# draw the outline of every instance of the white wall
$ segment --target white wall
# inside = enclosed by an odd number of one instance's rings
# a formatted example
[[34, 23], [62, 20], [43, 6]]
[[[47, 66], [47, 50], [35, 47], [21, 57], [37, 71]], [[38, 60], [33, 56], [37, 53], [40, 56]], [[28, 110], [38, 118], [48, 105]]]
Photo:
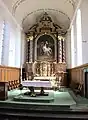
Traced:
[[[79, 33], [82, 38], [82, 45], [81, 49], [82, 51], [81, 52], [78, 50], [80, 45], [80, 40], [77, 41], [77, 26], [76, 21], [77, 17], [76, 19], [77, 16], [75, 16], [74, 20], [72, 25], [74, 26], [74, 50], [73, 48], [74, 52], [74, 67], [78, 66], [82, 64], [88, 63], [88, 53], [87, 55], [88, 49], [88, 14], [87, 16], [88, 12], [88, 0], [83, 0], [80, 5], [79, 8], [81, 11], [81, 31], [82, 29], [81, 34]], [[71, 65], [72, 68], [72, 58], [70, 53], [70, 57], [68, 55], [71, 51], [72, 52], [72, 48], [70, 52], [67, 47], [67, 49], [66, 53], [67, 53], [67, 57], [68, 57], [70, 58], [68, 58], [67, 59], [67, 65], [68, 69]], [[67, 42], [66, 40], [67, 44], [68, 47], [70, 46], [70, 45], [68, 41], [70, 41], [70, 44], [71, 42], [71, 37], [70, 37], [68, 38], [67, 36]], [[82, 56], [82, 59], [78, 58], [80, 56], [79, 53], [79, 51]], [[82, 62], [79, 61], [82, 60]], [[66, 35], [68, 36], [68, 34]], [[70, 38], [70, 40], [68, 39]]]
[[25, 65], [24, 64], [26, 61], [26, 47], [27, 49], [26, 44], [26, 37], [24, 33], [25, 32], [21, 32], [21, 39], [22, 43], [21, 46], [21, 65]]
[[81, 4], [80, 9], [82, 13], [82, 50], [83, 60], [83, 64], [88, 63], [88, 53], [87, 55], [88, 49], [88, 0], [83, 0]]
[[65, 39], [66, 41], [66, 58], [67, 68], [70, 68], [71, 66], [71, 31], [69, 30], [67, 34]]
[[77, 36], [76, 23], [76, 18], [75, 18], [73, 23], [74, 29], [74, 67], [77, 66]]
[[17, 42], [15, 48], [15, 65], [16, 67], [20, 67], [21, 61], [21, 43], [22, 45], [21, 38], [21, 32], [19, 28], [20, 27], [16, 28], [16, 40]]
[[[13, 63], [15, 63], [11, 66], [16, 67], [18, 67], [19, 69], [21, 62], [21, 41], [22, 43], [21, 38], [21, 31], [22, 29], [21, 28], [14, 18], [8, 10], [6, 6], [5, 6], [1, 0], [0, 1], [0, 17], [1, 19], [0, 20], [4, 20], [5, 22], [9, 24], [10, 28], [8, 32], [7, 30], [6, 36], [6, 40], [4, 41], [3, 48], [3, 53], [2, 57], [3, 55], [2, 59], [3, 57], [1, 64], [2, 62], [1, 66], [2, 65], [10, 66], [12, 64], [9, 65], [10, 62], [8, 61], [9, 59], [9, 43], [10, 39], [11, 39], [11, 40], [15, 39], [15, 58]], [[12, 31], [12, 33], [14, 38], [13, 38], [9, 38], [12, 36], [9, 37], [9, 36]]]

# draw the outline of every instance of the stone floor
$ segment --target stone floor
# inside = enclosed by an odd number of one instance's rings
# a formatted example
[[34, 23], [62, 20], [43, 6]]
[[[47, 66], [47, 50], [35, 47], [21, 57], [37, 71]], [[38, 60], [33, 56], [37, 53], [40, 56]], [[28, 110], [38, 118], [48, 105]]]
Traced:
[[78, 95], [76, 96], [71, 89], [67, 88], [64, 89], [58, 90], [59, 91], [46, 90], [47, 93], [48, 91], [50, 96], [52, 93], [53, 98], [54, 96], [54, 101], [50, 103], [46, 103], [42, 102], [44, 103], [40, 103], [34, 102], [36, 103], [32, 102], [25, 102], [13, 101], [13, 98], [19, 95], [19, 94], [23, 94], [23, 93], [28, 90], [25, 90], [25, 89], [21, 91], [17, 89], [9, 91], [8, 92], [8, 100], [4, 101], [0, 101], [0, 103], [10, 103], [25, 104], [35, 104], [50, 105], [56, 105], [56, 106], [60, 105], [64, 106], [62, 105], [70, 105], [70, 108], [74, 110], [88, 110], [88, 99], [82, 97]]

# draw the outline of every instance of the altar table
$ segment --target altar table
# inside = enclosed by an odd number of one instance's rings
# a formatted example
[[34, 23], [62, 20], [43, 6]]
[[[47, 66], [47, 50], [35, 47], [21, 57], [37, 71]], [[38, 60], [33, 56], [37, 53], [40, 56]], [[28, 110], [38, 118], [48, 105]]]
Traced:
[[22, 86], [25, 87], [29, 87], [30, 91], [30, 96], [35, 97], [36, 95], [34, 91], [34, 88], [37, 87], [41, 88], [40, 94], [38, 95], [46, 95], [44, 91], [44, 88], [51, 88], [52, 86], [50, 81], [42, 81], [36, 80], [38, 81], [22, 81]]
[[38, 81], [22, 81], [22, 85], [25, 87], [42, 87], [51, 88], [52, 86], [50, 81], [40, 81], [36, 80]]

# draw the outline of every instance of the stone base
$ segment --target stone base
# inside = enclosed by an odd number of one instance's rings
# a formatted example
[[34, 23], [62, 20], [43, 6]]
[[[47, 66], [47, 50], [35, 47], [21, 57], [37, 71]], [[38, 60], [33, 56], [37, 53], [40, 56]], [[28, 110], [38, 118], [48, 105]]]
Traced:
[[[43, 103], [49, 103], [54, 101], [54, 98], [49, 96], [43, 96], [45, 97], [42, 96], [38, 97], [40, 96], [33, 97], [26, 95], [20, 95], [13, 98], [14, 101], [26, 102], [30, 102]], [[38, 92], [37, 95], [40, 95]], [[46, 93], [45, 95], [47, 95]]]

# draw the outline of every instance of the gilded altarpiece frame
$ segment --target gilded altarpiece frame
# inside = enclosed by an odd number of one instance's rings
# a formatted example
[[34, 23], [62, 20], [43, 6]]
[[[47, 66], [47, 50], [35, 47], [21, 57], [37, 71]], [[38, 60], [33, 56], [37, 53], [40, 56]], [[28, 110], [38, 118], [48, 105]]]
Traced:
[[35, 61], [56, 61], [57, 52], [57, 48], [56, 41], [57, 41], [55, 37], [51, 34], [42, 34], [38, 36], [35, 40]]
[[29, 44], [28, 45], [28, 52], [30, 48], [30, 52], [26, 54], [29, 55], [28, 63], [25, 64], [33, 63], [32, 64], [32, 69], [31, 69], [33, 73], [33, 77], [44, 77], [42, 78], [49, 77], [56, 77], [59, 82], [61, 76], [62, 82], [60, 83], [64, 83], [65, 79], [64, 78], [66, 77], [64, 77], [66, 73], [66, 65], [65, 52], [64, 39], [63, 39], [66, 33], [66, 31], [61, 28], [58, 24], [54, 23], [51, 17], [46, 13], [43, 13], [45, 14], [41, 17], [40, 18], [38, 22], [31, 27], [26, 35], [27, 35], [27, 39]]

